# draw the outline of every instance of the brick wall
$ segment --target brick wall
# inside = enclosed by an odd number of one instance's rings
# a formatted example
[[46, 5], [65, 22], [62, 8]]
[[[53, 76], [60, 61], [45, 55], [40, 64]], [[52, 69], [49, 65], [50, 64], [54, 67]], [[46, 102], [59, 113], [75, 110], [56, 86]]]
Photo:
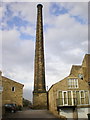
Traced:
[[46, 109], [47, 107], [47, 92], [43, 93], [33, 93], [33, 103], [34, 101], [33, 105], [34, 109]]
[[[83, 62], [81, 66], [79, 66], [73, 65], [71, 71], [70, 70], [70, 75], [57, 83], [53, 85], [52, 86], [49, 90], [48, 93], [49, 105], [49, 109], [52, 113], [56, 114], [54, 113], [57, 113], [57, 108], [56, 99], [58, 98], [58, 94], [57, 94], [59, 90], [63, 91], [74, 90], [88, 90], [88, 84], [87, 80], [88, 82], [87, 78], [88, 80], [87, 73], [89, 77], [89, 73], [87, 71], [87, 65], [86, 67], [87, 64], [86, 57], [85, 57]], [[68, 87], [68, 83], [67, 83], [69, 78], [77, 78], [78, 79], [78, 83], [79, 87], [75, 89], [69, 89]], [[78, 74], [83, 74], [84, 77], [83, 80], [78, 77]]]
[[[14, 103], [18, 105], [21, 105], [22, 107], [23, 103], [22, 104], [23, 96], [23, 85], [19, 83], [9, 79], [5, 77], [2, 77], [2, 84], [3, 88], [2, 97], [2, 103], [3, 105], [9, 103]], [[15, 91], [12, 91], [12, 87], [15, 87]]]

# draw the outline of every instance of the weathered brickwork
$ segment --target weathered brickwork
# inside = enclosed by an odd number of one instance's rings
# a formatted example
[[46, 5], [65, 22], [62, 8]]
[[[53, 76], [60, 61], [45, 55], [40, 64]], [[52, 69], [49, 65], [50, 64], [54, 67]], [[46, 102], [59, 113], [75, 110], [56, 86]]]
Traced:
[[35, 72], [34, 77], [34, 91], [46, 91], [45, 84], [45, 73], [44, 58], [44, 54], [43, 39], [43, 31], [42, 16], [42, 5], [38, 5], [37, 8], [38, 13], [37, 14], [37, 25], [36, 38], [36, 42], [35, 57], [35, 66], [34, 71], [35, 69], [34, 74]]
[[[23, 85], [8, 78], [2, 76], [2, 84], [3, 88], [2, 97], [2, 105], [9, 103], [12, 103], [23, 106], [23, 102], [22, 104], [23, 100], [22, 102], [23, 98], [23, 89], [24, 85]], [[14, 87], [14, 91], [12, 91], [12, 87]]]
[[90, 82], [90, 54], [87, 54], [87, 56], [86, 54], [82, 63], [82, 72], [84, 73], [84, 77], [85, 81]]
[[47, 108], [47, 95], [45, 83], [45, 72], [44, 57], [44, 52], [43, 37], [43, 27], [42, 12], [42, 7], [44, 7], [40, 4], [38, 4], [37, 7], [37, 22], [36, 37], [36, 42], [35, 55], [35, 59], [34, 74], [34, 84], [33, 99], [33, 105], [35, 109], [42, 109]]
[[34, 108], [43, 109], [47, 109], [47, 93], [46, 92], [44, 93], [34, 93], [34, 107], [33, 105]]
[[[88, 61], [90, 61], [90, 54], [86, 54], [83, 61], [81, 66], [79, 66], [73, 65], [70, 72], [69, 76], [68, 76], [62, 80], [51, 86], [51, 87], [48, 92], [49, 105], [49, 109], [52, 113], [56, 114], [57, 112], [57, 104], [58, 92], [61, 91], [81, 91], [86, 90], [84, 91], [89, 91], [88, 80], [89, 80], [88, 78], [90, 77], [90, 73], [89, 69], [90, 71], [90, 66], [88, 65], [90, 65]], [[72, 79], [73, 78], [78, 79], [78, 87], [76, 88], [69, 88], [68, 85], [68, 79]], [[83, 105], [81, 106], [77, 106], [80, 107], [87, 107], [90, 105]], [[75, 118], [76, 114], [76, 111], [73, 111], [73, 115]], [[80, 78], [79, 75], [80, 75], [84, 76]], [[65, 108], [64, 109], [65, 111]]]

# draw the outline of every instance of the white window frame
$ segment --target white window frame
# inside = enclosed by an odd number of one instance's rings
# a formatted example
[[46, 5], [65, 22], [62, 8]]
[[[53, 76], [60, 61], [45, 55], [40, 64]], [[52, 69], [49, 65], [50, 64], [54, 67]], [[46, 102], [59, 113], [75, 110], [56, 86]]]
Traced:
[[[88, 105], [90, 104], [90, 97], [88, 97]], [[90, 95], [89, 92], [89, 90], [84, 90], [88, 92], [88, 96]], [[86, 96], [85, 97], [86, 99]], [[86, 103], [86, 105], [87, 105], [87, 104]]]
[[[68, 81], [68, 88], [70, 89], [74, 89], [75, 87], [75, 89], [79, 88], [78, 82], [78, 78], [69, 78]], [[70, 81], [73, 81], [74, 85], [74, 87], [72, 87], [72, 82]], [[77, 84], [77, 88], [76, 86]], [[76, 82], [76, 80], [77, 80], [77, 81]]]
[[[68, 102], [68, 91], [71, 92], [72, 105], [69, 106], [73, 106], [74, 104], [74, 97], [73, 99], [74, 95], [73, 97], [73, 91], [76, 93], [78, 91], [79, 91], [80, 100], [80, 104], [78, 104], [78, 106], [83, 105], [87, 105], [90, 104], [89, 97], [88, 98], [89, 103], [87, 104], [85, 103], [85, 91], [87, 91], [88, 92], [88, 96], [89, 96], [89, 91], [88, 90], [71, 90], [65, 91], [60, 90], [56, 93], [58, 93], [57, 96], [58, 99], [59, 97], [59, 92], [61, 91], [62, 93], [63, 106], [67, 106], [68, 105], [69, 107]], [[81, 97], [82, 99], [81, 95], [81, 91], [83, 91], [84, 93], [84, 104], [81, 104]], [[67, 104], [64, 104], [64, 92], [66, 92], [67, 100]]]
[[[90, 103], [86, 104], [85, 102], [86, 96], [85, 98], [85, 91], [87, 91], [88, 92], [88, 97], [89, 96], [89, 92], [88, 90], [81, 90], [79, 91], [80, 95], [80, 105], [88, 105]], [[81, 97], [82, 99], [81, 95], [81, 91], [83, 91], [84, 93], [84, 98], [83, 96], [84, 100], [84, 104], [81, 104]], [[89, 97], [88, 98], [88, 102], [89, 101]]]
[[[85, 105], [85, 92], [86, 91], [82, 90], [80, 92], [80, 104], [83, 105], [81, 102], [81, 99], [83, 98], [84, 99], [84, 103]], [[81, 92], [83, 92], [84, 93], [84, 97], [82, 97], [81, 98]]]
[[[69, 90], [67, 91], [65, 91], [59, 90], [57, 96], [57, 100], [59, 97], [59, 92], [61, 91], [62, 93], [63, 106], [67, 106], [68, 105], [69, 107], [68, 100], [68, 92], [72, 92], [71, 93], [72, 105], [69, 106], [73, 106], [74, 104], [73, 95], [73, 91]], [[67, 104], [64, 104], [64, 92], [66, 92], [67, 100]], [[76, 91], [75, 90], [75, 92], [76, 92]]]
[[[58, 90], [57, 93], [57, 99], [59, 99], [59, 92], [61, 91], [62, 93], [62, 90]], [[62, 95], [62, 101], [63, 99], [63, 93]]]
[[[68, 104], [68, 98], [67, 91], [62, 91], [63, 100], [63, 106], [67, 106]], [[64, 98], [64, 93], [66, 93], [66, 98], [67, 104], [64, 104], [65, 103]]]
[[[70, 106], [73, 106], [73, 91], [70, 91], [70, 90], [66, 92], [71, 92], [72, 105], [70, 105]], [[69, 105], [68, 105], [69, 106]]]

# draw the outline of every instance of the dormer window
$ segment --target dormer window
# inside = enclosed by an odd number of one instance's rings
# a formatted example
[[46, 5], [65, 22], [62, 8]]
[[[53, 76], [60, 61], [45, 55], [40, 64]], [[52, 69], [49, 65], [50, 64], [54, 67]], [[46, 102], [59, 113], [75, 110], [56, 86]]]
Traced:
[[82, 74], [78, 74], [78, 77], [83, 80], [83, 75]]
[[69, 78], [68, 81], [68, 88], [71, 88], [69, 89], [74, 88], [78, 88], [78, 79], [76, 78]]

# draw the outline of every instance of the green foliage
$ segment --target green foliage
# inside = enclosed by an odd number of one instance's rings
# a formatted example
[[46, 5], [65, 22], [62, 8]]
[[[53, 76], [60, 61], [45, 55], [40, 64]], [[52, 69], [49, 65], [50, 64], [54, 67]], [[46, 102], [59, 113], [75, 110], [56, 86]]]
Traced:
[[16, 107], [18, 108], [16, 109], [21, 111], [22, 110], [22, 106], [20, 105], [19, 105]]
[[23, 107], [28, 107], [32, 105], [31, 101], [27, 100], [23, 98]]

